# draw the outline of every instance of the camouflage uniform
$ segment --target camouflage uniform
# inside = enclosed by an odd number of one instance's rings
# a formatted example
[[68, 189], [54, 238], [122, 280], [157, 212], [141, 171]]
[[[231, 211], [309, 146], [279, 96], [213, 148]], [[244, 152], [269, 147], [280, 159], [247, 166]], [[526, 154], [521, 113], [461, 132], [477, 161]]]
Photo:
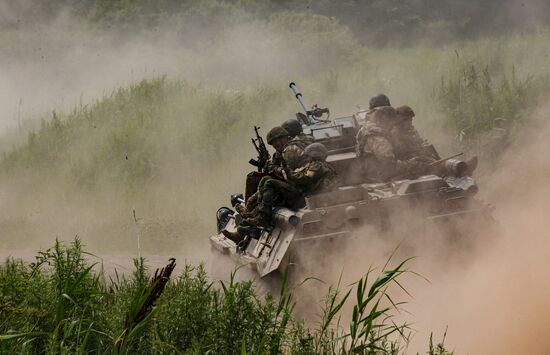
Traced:
[[291, 171], [286, 171], [287, 179], [298, 187], [302, 191], [304, 195], [309, 195], [322, 192], [329, 191], [337, 184], [337, 174], [333, 167], [328, 163], [324, 161], [313, 160], [301, 168]]
[[[270, 176], [265, 176], [260, 182], [258, 186], [258, 191], [249, 198], [246, 203], [246, 207], [238, 212], [247, 217], [251, 217], [258, 214], [271, 216], [271, 208], [278, 206], [283, 206], [292, 207], [299, 201], [302, 196], [302, 192], [293, 185], [286, 182], [282, 181], [285, 168], [294, 170], [308, 163], [308, 159], [304, 154], [304, 149], [313, 141], [312, 137], [303, 134], [299, 134], [288, 142], [281, 153], [276, 152], [267, 166], [267, 171], [272, 175], [280, 176], [281, 180]], [[276, 196], [280, 200], [275, 200]]]
[[303, 154], [303, 150], [310, 144], [313, 143], [313, 137], [304, 134], [300, 134], [289, 141], [281, 153], [275, 152], [272, 158], [268, 165], [267, 171], [274, 174], [282, 176], [282, 168], [286, 165], [290, 169], [294, 170], [304, 165], [307, 161]]
[[407, 160], [417, 157], [421, 157], [427, 161], [434, 161], [440, 158], [434, 148], [428, 144], [426, 140], [422, 139], [417, 131], [412, 124], [412, 120], [415, 115], [414, 111], [408, 105], [404, 105], [397, 108], [396, 110], [400, 118], [396, 125], [392, 130], [392, 144], [394, 147], [394, 152], [398, 160]]
[[363, 171], [367, 177], [375, 181], [383, 182], [397, 176], [408, 177], [423, 173], [428, 168], [426, 163], [415, 159], [401, 160], [396, 156], [392, 142], [393, 138], [390, 131], [374, 122], [367, 122], [359, 131], [356, 137], [357, 141], [356, 150], [357, 156], [363, 159]]
[[[336, 181], [336, 173], [332, 167], [324, 161], [327, 153], [326, 148], [322, 144], [316, 143], [307, 146], [301, 153], [305, 162], [305, 166], [292, 170], [288, 167], [284, 167], [285, 182], [268, 176], [263, 178], [260, 182], [258, 190], [258, 201], [257, 216], [251, 219], [247, 220], [248, 223], [260, 226], [268, 226], [271, 221], [272, 208], [276, 206], [284, 206], [293, 209], [299, 207], [298, 203], [303, 201], [303, 196], [314, 193], [328, 190], [334, 186]], [[317, 159], [320, 155], [322, 159]]]
[[394, 152], [397, 158], [401, 160], [406, 160], [417, 156], [426, 155], [425, 148], [427, 144], [426, 141], [421, 138], [417, 131], [414, 127], [410, 127], [406, 128], [397, 126], [392, 131], [392, 144], [394, 147]]
[[300, 134], [293, 138], [287, 145], [283, 151], [282, 156], [288, 168], [293, 170], [299, 168], [303, 166], [307, 163], [308, 159], [304, 155], [304, 149], [313, 142], [313, 137], [304, 134]]
[[273, 207], [279, 206], [283, 206], [291, 208], [296, 204], [302, 195], [301, 191], [295, 184], [285, 181], [266, 176], [260, 182], [258, 190], [258, 204], [261, 205], [263, 204], [265, 209], [269, 208], [268, 214], [270, 214]]

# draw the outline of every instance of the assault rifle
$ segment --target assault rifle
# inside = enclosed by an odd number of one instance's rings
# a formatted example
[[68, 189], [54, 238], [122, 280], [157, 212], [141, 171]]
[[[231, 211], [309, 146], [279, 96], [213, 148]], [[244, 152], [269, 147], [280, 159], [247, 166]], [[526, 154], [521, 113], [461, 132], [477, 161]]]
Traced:
[[259, 133], [260, 127], [254, 125], [254, 129], [256, 137], [251, 139], [253, 145], [258, 154], [257, 159], [250, 159], [249, 162], [252, 165], [257, 167], [259, 172], [262, 172], [266, 166], [267, 163], [270, 159], [270, 155], [265, 144], [263, 139]]

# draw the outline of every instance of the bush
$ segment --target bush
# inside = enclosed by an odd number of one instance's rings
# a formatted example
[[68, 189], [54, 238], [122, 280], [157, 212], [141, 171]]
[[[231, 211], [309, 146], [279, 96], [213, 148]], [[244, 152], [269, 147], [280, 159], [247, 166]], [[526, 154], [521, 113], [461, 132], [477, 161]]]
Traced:
[[516, 129], [528, 122], [535, 107], [541, 98], [550, 93], [550, 75], [528, 76], [523, 79], [518, 79], [514, 66], [510, 71], [498, 76], [491, 73], [489, 66], [481, 67], [469, 62], [447, 77], [443, 77], [440, 84], [435, 91], [434, 97], [439, 106], [446, 116], [446, 123], [457, 135], [457, 139], [464, 142], [468, 146], [478, 146], [488, 139], [486, 134], [496, 129], [508, 131]]
[[[180, 277], [174, 280], [169, 279], [176, 262], [171, 262], [151, 279], [143, 259], [135, 260], [135, 272], [128, 278], [115, 274], [108, 283], [103, 272], [96, 273], [87, 259], [94, 257], [83, 251], [79, 239], [67, 246], [57, 241], [52, 248], [38, 254], [36, 263], [28, 264], [10, 259], [0, 269], [0, 352], [7, 353], [167, 353], [277, 353], [307, 354], [319, 353], [394, 354], [405, 351], [408, 325], [398, 325], [391, 319], [393, 311], [400, 307], [401, 303], [394, 303], [386, 291], [405, 271], [406, 260], [394, 269], [385, 269], [371, 282], [372, 270], [344, 294], [334, 287], [327, 296], [318, 328], [313, 330], [293, 319], [294, 302], [286, 284], [286, 272], [282, 280], [280, 294], [276, 297], [270, 294], [260, 297], [255, 293], [253, 281], [235, 281], [235, 272], [231, 276], [229, 282], [216, 284], [208, 278], [202, 266], [194, 267], [186, 265]], [[349, 328], [339, 326], [342, 309], [353, 293], [355, 299]], [[434, 348], [430, 340], [431, 353], [444, 354], [443, 345]]]

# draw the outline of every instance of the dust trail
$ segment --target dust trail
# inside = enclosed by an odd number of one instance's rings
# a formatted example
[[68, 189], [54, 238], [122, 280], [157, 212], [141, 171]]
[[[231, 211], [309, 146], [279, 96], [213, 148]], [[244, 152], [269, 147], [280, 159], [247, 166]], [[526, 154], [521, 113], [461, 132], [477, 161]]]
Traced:
[[[550, 175], [550, 162], [545, 154], [550, 148], [550, 142], [546, 139], [550, 133], [550, 125], [547, 120], [550, 110], [546, 108], [539, 111], [532, 127], [528, 127], [503, 159], [502, 164], [480, 190], [486, 190], [485, 199], [496, 205], [495, 216], [500, 223], [499, 234], [494, 238], [482, 234], [477, 236], [480, 240], [476, 248], [459, 256], [443, 261], [422, 256], [414, 267], [431, 281], [430, 285], [413, 285], [414, 299], [410, 307], [415, 317], [416, 327], [420, 331], [414, 341], [417, 349], [425, 348], [425, 340], [433, 330], [437, 339], [441, 338], [446, 326], [449, 330], [447, 344], [458, 353], [479, 354], [548, 354], [550, 350], [550, 341], [546, 335], [550, 332], [550, 282], [547, 272], [550, 266], [550, 221], [547, 216], [550, 206], [550, 187], [547, 183]], [[430, 254], [436, 250], [425, 249]]]

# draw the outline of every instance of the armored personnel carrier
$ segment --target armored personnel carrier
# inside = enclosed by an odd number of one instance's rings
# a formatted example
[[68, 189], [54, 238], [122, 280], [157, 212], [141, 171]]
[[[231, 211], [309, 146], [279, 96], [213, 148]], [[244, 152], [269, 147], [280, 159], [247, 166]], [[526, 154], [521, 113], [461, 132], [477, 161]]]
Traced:
[[[262, 278], [285, 266], [290, 248], [307, 249], [308, 243], [318, 243], [324, 241], [336, 241], [351, 235], [354, 231], [364, 226], [374, 227], [382, 232], [392, 228], [392, 217], [403, 211], [413, 211], [419, 228], [424, 232], [430, 229], [439, 229], [450, 235], [460, 236], [468, 233], [468, 226], [492, 222], [491, 207], [475, 198], [478, 188], [470, 173], [476, 168], [456, 159], [440, 159], [446, 173], [441, 176], [427, 175], [412, 179], [405, 179], [382, 182], [368, 181], [361, 172], [361, 162], [355, 154], [355, 137], [365, 118], [365, 112], [333, 119], [322, 119], [330, 111], [316, 107], [307, 108], [295, 84], [291, 82], [290, 86], [306, 114], [299, 115], [305, 134], [311, 135], [316, 142], [322, 143], [330, 150], [327, 160], [337, 170], [341, 183], [332, 191], [305, 197], [304, 207], [294, 210], [281, 207], [273, 210], [274, 222], [271, 228], [257, 229], [246, 235], [238, 245], [224, 236], [224, 231], [237, 232], [242, 217], [230, 207], [222, 207], [217, 212], [217, 234], [210, 237], [211, 245], [222, 253], [229, 255], [241, 264], [249, 264]], [[232, 195], [232, 205], [245, 202], [241, 195]], [[470, 164], [478, 164], [474, 159]]]

